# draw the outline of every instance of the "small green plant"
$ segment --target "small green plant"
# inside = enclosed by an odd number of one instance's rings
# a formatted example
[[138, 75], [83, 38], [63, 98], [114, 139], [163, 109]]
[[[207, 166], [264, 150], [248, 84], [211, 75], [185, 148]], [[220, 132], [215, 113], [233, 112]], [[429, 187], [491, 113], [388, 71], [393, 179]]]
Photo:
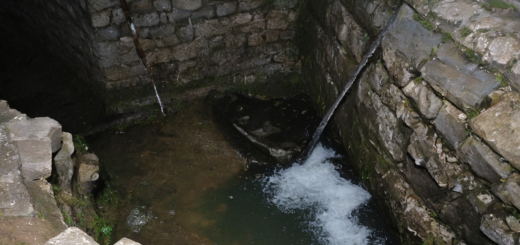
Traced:
[[430, 210], [430, 215], [432, 218], [436, 218], [437, 216], [437, 214], [432, 210], [431, 212]]
[[439, 47], [438, 46], [434, 46], [431, 51], [430, 58], [433, 58], [438, 50]]
[[112, 232], [114, 225], [110, 223], [106, 220], [96, 215], [94, 215], [94, 223], [95, 221], [94, 232], [95, 240], [97, 241], [101, 244], [110, 244]]
[[420, 23], [423, 27], [429, 30], [433, 30], [435, 28], [434, 24], [430, 22], [430, 21], [426, 19], [422, 19], [418, 14], [414, 14], [413, 17], [413, 19]]
[[369, 39], [368, 33], [366, 33], [365, 32], [364, 37], [362, 41], [364, 43], [366, 43]]
[[107, 184], [107, 185], [103, 190], [99, 196], [97, 201], [98, 205], [99, 206], [103, 206], [107, 208], [116, 208], [119, 203], [119, 197], [116, 190], [108, 183]]
[[452, 40], [453, 40], [451, 33], [447, 32], [442, 32], [443, 34], [441, 41], [442, 43], [446, 43]]
[[492, 9], [491, 5], [487, 4], [488, 3], [484, 3], [480, 6], [483, 8], [488, 11], [492, 11]]
[[73, 143], [76, 151], [77, 150], [78, 150], [82, 152], [87, 152], [89, 148], [88, 145], [83, 137], [79, 135], [74, 135], [73, 138]]
[[512, 4], [509, 4], [503, 1], [499, 0], [492, 0], [489, 2], [491, 7], [501, 9], [509, 9], [507, 8], [515, 9], [516, 11], [516, 7]]
[[460, 32], [461, 36], [464, 38], [471, 34], [473, 31], [470, 29], [466, 27], [465, 27], [461, 29]]
[[38, 216], [40, 219], [44, 219], [44, 214], [42, 212], [38, 212]]
[[476, 109], [472, 108], [469, 108], [466, 110], [467, 120], [469, 120], [479, 115], [479, 113]]
[[71, 226], [72, 224], [72, 218], [69, 213], [68, 213], [64, 211], [62, 211], [62, 214], [64, 218], [65, 222], [68, 225], [66, 226]]
[[500, 73], [495, 73], [496, 79], [496, 81], [500, 83], [500, 87], [506, 87], [508, 84], [507, 78], [506, 78]]

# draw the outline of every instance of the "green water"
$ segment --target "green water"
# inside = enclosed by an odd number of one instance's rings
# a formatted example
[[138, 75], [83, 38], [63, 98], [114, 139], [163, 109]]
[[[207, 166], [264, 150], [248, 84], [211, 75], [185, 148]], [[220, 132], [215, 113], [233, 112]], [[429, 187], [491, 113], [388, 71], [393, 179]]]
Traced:
[[[199, 102], [177, 114], [158, 122], [126, 129], [121, 132], [104, 133], [89, 139], [92, 149], [98, 156], [108, 177], [108, 181], [118, 192], [122, 201], [116, 214], [111, 214], [116, 222], [113, 241], [127, 237], [143, 244], [273, 244], [323, 244], [319, 237], [323, 232], [316, 228], [310, 228], [314, 218], [311, 210], [294, 210], [286, 213], [269, 201], [270, 195], [263, 192], [266, 178], [279, 168], [272, 162], [253, 153], [253, 149], [245, 143], [236, 143], [227, 131], [217, 121], [211, 112], [211, 105], [204, 102]], [[377, 244], [398, 244], [396, 237], [369, 203], [358, 209], [356, 216], [361, 224], [371, 227], [374, 236], [387, 238], [386, 243], [379, 239]], [[128, 215], [135, 209], [150, 215], [150, 220], [136, 232], [128, 224]], [[360, 182], [353, 170], [347, 168], [346, 160], [341, 158], [337, 164], [344, 166], [341, 173], [348, 178], [352, 177], [356, 183]]]

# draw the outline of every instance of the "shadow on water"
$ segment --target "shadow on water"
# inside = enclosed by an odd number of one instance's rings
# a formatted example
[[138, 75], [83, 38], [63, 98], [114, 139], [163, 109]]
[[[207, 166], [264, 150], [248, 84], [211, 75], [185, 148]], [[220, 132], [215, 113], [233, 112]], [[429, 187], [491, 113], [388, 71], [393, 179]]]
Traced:
[[[311, 225], [314, 221], [314, 210], [302, 209], [285, 212], [269, 200], [273, 195], [264, 191], [267, 179], [282, 170], [291, 167], [278, 165], [276, 161], [247, 142], [230, 127], [222, 124], [223, 118], [212, 113], [213, 104], [208, 101], [199, 101], [176, 115], [151, 124], [132, 127], [120, 132], [108, 132], [90, 138], [91, 147], [99, 157], [109, 177], [109, 182], [117, 190], [123, 201], [117, 211], [115, 233], [115, 242], [124, 236], [145, 244], [322, 244], [318, 234]], [[387, 237], [385, 244], [399, 244], [396, 237], [370, 202], [354, 211], [355, 220], [367, 227], [378, 237]], [[343, 177], [350, 179], [352, 183], [359, 184], [361, 180], [344, 157], [336, 157], [329, 161], [336, 165]], [[299, 144], [306, 138], [291, 133], [293, 140]], [[298, 107], [299, 114], [306, 109]], [[330, 142], [322, 143], [331, 147]], [[270, 119], [275, 125], [277, 120]], [[287, 126], [278, 126], [283, 129]]]

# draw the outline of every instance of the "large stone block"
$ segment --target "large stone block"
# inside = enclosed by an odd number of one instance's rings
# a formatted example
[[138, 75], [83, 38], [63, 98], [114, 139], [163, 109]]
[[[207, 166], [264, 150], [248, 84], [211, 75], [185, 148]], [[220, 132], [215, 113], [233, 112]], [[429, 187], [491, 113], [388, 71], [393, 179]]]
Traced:
[[467, 116], [462, 112], [456, 108], [450, 103], [448, 101], [444, 101], [444, 103], [434, 121], [435, 127], [437, 131], [447, 142], [453, 149], [457, 149], [462, 141], [466, 138], [466, 129], [465, 125]]
[[168, 13], [167, 16], [169, 22], [174, 23], [186, 20], [192, 15], [192, 12], [190, 11], [179, 9], [173, 8], [171, 13]]
[[62, 127], [58, 122], [50, 118], [46, 117], [43, 117], [26, 120], [14, 120], [9, 122], [5, 124], [10, 131], [14, 136], [12, 139], [15, 141], [21, 140], [25, 140], [30, 138], [35, 139], [43, 139], [47, 138], [51, 141], [52, 152], [55, 152], [61, 148]]
[[148, 14], [153, 12], [156, 10], [152, 3], [152, 1], [148, 0], [135, 0], [128, 4], [130, 12], [133, 14], [131, 15], [139, 15]]
[[78, 188], [77, 190], [80, 194], [84, 194], [88, 193], [92, 191], [95, 183], [99, 178], [99, 159], [95, 154], [91, 153], [85, 153], [81, 154], [77, 154], [74, 160], [75, 162], [75, 168], [77, 172], [75, 176], [75, 183], [73, 187]]
[[266, 21], [264, 20], [257, 20], [249, 23], [244, 24], [236, 26], [233, 28], [235, 32], [240, 33], [257, 33], [262, 31], [265, 29]]
[[201, 37], [189, 43], [185, 43], [174, 47], [171, 51], [172, 57], [172, 59], [179, 61], [183, 61], [191, 59], [197, 57], [199, 53], [200, 52], [208, 47], [208, 43], [204, 37]]
[[449, 66], [438, 60], [430, 60], [421, 70], [422, 76], [434, 89], [459, 107], [465, 109], [479, 107], [490, 92], [499, 86], [499, 84], [495, 79], [483, 81], [462, 72], [453, 67]]
[[202, 7], [202, 0], [173, 0], [172, 2], [172, 6], [175, 8], [181, 9], [183, 10], [194, 11]]
[[122, 9], [120, 8], [114, 8], [116, 9], [112, 9], [112, 23], [118, 25], [122, 23], [126, 22], [126, 18]]
[[417, 81], [414, 81], [409, 83], [406, 87], [403, 88], [403, 93], [412, 99], [417, 105], [421, 114], [427, 119], [432, 119], [436, 117], [442, 105], [442, 100], [436, 96], [434, 92], [430, 88], [426, 82], [422, 81], [421, 82]]
[[117, 6], [119, 5], [119, 1], [113, 0], [88, 0], [89, 10], [91, 13], [100, 11], [101, 10], [115, 6]]
[[236, 11], [237, 7], [237, 6], [236, 2], [225, 2], [217, 4], [216, 11], [217, 16], [220, 17], [227, 16], [232, 14]]
[[133, 18], [133, 23], [134, 23], [136, 27], [148, 27], [158, 25], [160, 22], [160, 18], [158, 13], [157, 12], [154, 12], [145, 14], [138, 15], [134, 15]]
[[478, 176], [487, 180], [492, 183], [500, 183], [500, 179], [506, 180], [511, 172], [509, 164], [502, 162], [498, 159], [501, 157], [494, 153], [490, 148], [478, 141], [471, 137], [463, 143], [457, 153], [461, 161], [468, 164], [471, 168]]
[[169, 0], [156, 0], [152, 2], [154, 3], [153, 4], [156, 9], [156, 10], [160, 12], [165, 11], [169, 12], [171, 9], [171, 1]]
[[202, 8], [193, 13], [191, 17], [192, 20], [206, 19], [210, 19], [215, 17], [215, 11], [214, 7], [210, 5]]
[[482, 220], [481, 224], [480, 229], [485, 235], [493, 241], [500, 245], [512, 245], [517, 244], [515, 240], [516, 235], [506, 224], [503, 220], [501, 220], [499, 216], [495, 216], [492, 214], [487, 214], [482, 216]]
[[80, 229], [76, 227], [70, 227], [58, 235], [47, 241], [44, 245], [61, 245], [65, 244], [86, 245], [99, 245], [94, 239], [89, 236], [84, 232]]
[[469, 124], [475, 133], [481, 137], [496, 151], [509, 161], [515, 168], [520, 169], [520, 95], [514, 92], [506, 95], [505, 94], [503, 99], [495, 105], [474, 118], [470, 120]]
[[92, 21], [92, 25], [97, 28], [99, 27], [103, 27], [109, 25], [110, 21], [110, 10], [106, 10], [104, 11], [103, 11], [91, 14]]
[[[384, 54], [384, 59], [389, 71], [396, 77], [404, 77], [402, 68], [406, 68], [406, 63], [414, 69], [419, 69], [429, 59], [433, 49], [441, 43], [442, 36], [441, 35], [428, 30], [422, 26], [422, 24], [414, 20], [415, 11], [405, 4], [401, 9], [393, 25], [382, 41], [382, 46]], [[394, 55], [398, 55], [402, 57], [403, 61], [396, 60]]]
[[273, 10], [268, 14], [266, 18], [267, 20], [266, 28], [269, 30], [273, 30], [275, 29], [280, 30], [284, 30], [288, 28], [290, 24], [289, 19], [288, 21], [289, 17], [287, 11], [279, 11]]
[[201, 22], [198, 22], [195, 26], [195, 37], [197, 38], [203, 36], [207, 38], [209, 38], [213, 36], [223, 35], [227, 33], [229, 33], [230, 30], [232, 25], [231, 21], [227, 18], [222, 18], [218, 19], [214, 19]]
[[[154, 39], [162, 38], [164, 37], [173, 35], [175, 32], [175, 25], [173, 24], [165, 24], [167, 25], [162, 25], [155, 27], [150, 28], [149, 33], [150, 37]], [[147, 49], [150, 50], [152, 49]]]
[[239, 3], [239, 10], [240, 12], [252, 10], [261, 7], [265, 2], [265, 0], [241, 0]]
[[103, 41], [115, 41], [119, 40], [121, 34], [120, 32], [120, 28], [117, 26], [113, 25], [97, 29], [97, 36], [98, 40]]
[[73, 161], [71, 157], [72, 152], [69, 152], [69, 149], [63, 147], [54, 158], [54, 164], [56, 172], [58, 176], [58, 184], [60, 188], [64, 191], [71, 192], [71, 181], [73, 176], [74, 170], [74, 165]]
[[31, 139], [17, 140], [16, 142], [21, 161], [21, 173], [24, 179], [29, 180], [42, 179], [50, 177], [52, 169], [52, 161], [51, 142], [47, 137], [42, 139]]

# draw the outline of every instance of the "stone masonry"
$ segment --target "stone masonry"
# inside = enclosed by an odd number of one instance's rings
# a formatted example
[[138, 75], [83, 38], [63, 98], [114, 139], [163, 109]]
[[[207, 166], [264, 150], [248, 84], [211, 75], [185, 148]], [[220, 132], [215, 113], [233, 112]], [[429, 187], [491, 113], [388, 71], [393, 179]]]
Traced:
[[[262, 0], [207, 1], [197, 0], [192, 1], [178, 0], [127, 0], [135, 28], [140, 37], [139, 42], [146, 55], [147, 62], [153, 69], [155, 82], [159, 88], [159, 93], [165, 96], [176, 93], [180, 88], [193, 85], [203, 81], [210, 84], [220, 84], [225, 81], [229, 84], [245, 84], [269, 81], [280, 74], [287, 74], [299, 69], [295, 64], [294, 56], [295, 50], [291, 41], [295, 35], [295, 7], [298, 1], [273, 1], [269, 4]], [[96, 40], [99, 45], [98, 59], [106, 77], [108, 94], [112, 94], [119, 104], [107, 105], [110, 112], [120, 112], [130, 109], [130, 104], [139, 105], [156, 102], [146, 69], [138, 57], [132, 39], [131, 31], [123, 13], [119, 0], [88, 0]]]
[[[370, 63], [336, 113], [333, 125], [353, 162], [365, 178], [365, 183], [380, 205], [386, 209], [390, 222], [396, 223], [401, 233], [406, 235], [409, 241], [425, 244], [518, 244], [520, 235], [519, 217], [520, 201], [520, 118], [520, 72], [517, 61], [520, 57], [518, 1], [434, 1], [408, 0], [401, 8], [395, 22], [385, 37], [374, 62]], [[342, 89], [367, 46], [382, 29], [398, 4], [394, 1], [359, 0], [355, 1], [336, 0], [325, 3], [310, 0], [302, 20], [306, 28], [303, 34], [311, 39], [302, 48], [302, 70], [309, 93], [315, 98], [318, 108], [328, 108]]]

